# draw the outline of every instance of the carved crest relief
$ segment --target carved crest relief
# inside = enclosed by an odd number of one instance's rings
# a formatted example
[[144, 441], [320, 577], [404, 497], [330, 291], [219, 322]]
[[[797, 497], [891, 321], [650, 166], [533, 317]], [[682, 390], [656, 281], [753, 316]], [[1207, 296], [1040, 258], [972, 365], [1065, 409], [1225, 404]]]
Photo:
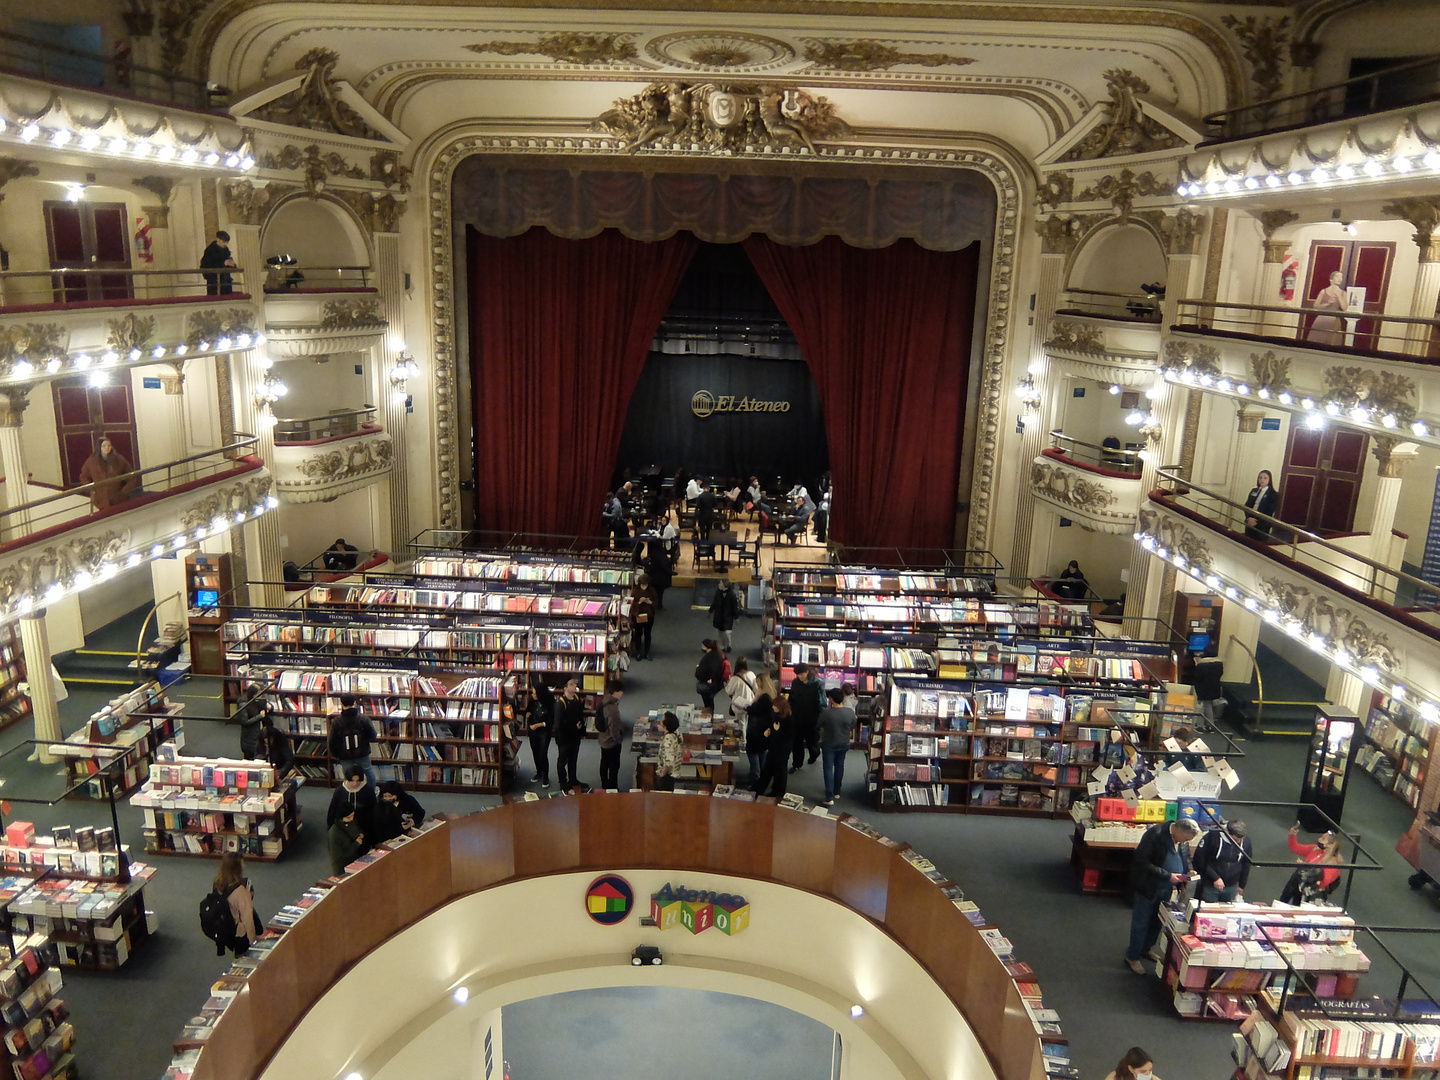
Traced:
[[1062, 157], [1066, 161], [1082, 161], [1105, 157], [1121, 156], [1173, 148], [1183, 145], [1182, 139], [1146, 115], [1137, 95], [1151, 92], [1147, 81], [1128, 70], [1117, 68], [1104, 73], [1110, 99], [1105, 108], [1105, 120]]
[[1346, 410], [1359, 407], [1393, 415], [1399, 423], [1410, 423], [1416, 415], [1415, 407], [1410, 400], [1416, 393], [1416, 384], [1407, 376], [1389, 371], [1373, 371], [1355, 367], [1335, 366], [1326, 369], [1324, 376], [1326, 397]]
[[51, 585], [71, 586], [80, 572], [96, 575], [104, 562], [113, 562], [126, 550], [130, 535], [129, 530], [111, 530], [86, 536], [75, 536], [44, 547], [36, 553], [24, 556], [0, 567], [0, 603], [9, 604], [26, 597], [39, 604]]
[[144, 349], [154, 336], [156, 321], [155, 316], [141, 316], [131, 313], [119, 319], [107, 320], [107, 345], [118, 353], [128, 353], [136, 349]]
[[255, 506], [264, 504], [272, 489], [273, 479], [268, 475], [248, 476], [234, 484], [217, 488], [182, 511], [180, 520], [184, 528], [191, 529], [208, 524], [217, 517], [227, 517], [238, 512], [251, 513]]
[[1075, 197], [1077, 202], [1109, 201], [1116, 210], [1122, 222], [1128, 220], [1135, 197], [1167, 195], [1174, 190], [1175, 181], [1158, 178], [1149, 170], [1137, 175], [1126, 167], [1118, 176], [1106, 175]]
[[1119, 497], [1101, 482], [1085, 477], [1070, 469], [1036, 461], [1031, 465], [1031, 484], [1034, 489], [1048, 498], [1079, 510], [1102, 514], [1113, 504], [1119, 501]]
[[352, 107], [341, 100], [333, 71], [340, 57], [329, 49], [318, 47], [308, 51], [295, 62], [294, 69], [304, 73], [302, 81], [294, 90], [264, 105], [253, 114], [259, 119], [288, 126], [324, 131], [370, 139], [383, 138]]
[[840, 139], [850, 131], [828, 100], [797, 89], [735, 84], [651, 83], [641, 94], [619, 100], [598, 118], [594, 126], [625, 139], [631, 151], [644, 147], [685, 148], [697, 144], [712, 150], [793, 149], [803, 146], [814, 154], [816, 141]]
[[1249, 360], [1252, 384], [1258, 388], [1262, 387], [1276, 393], [1289, 389], [1291, 385], [1290, 370], [1292, 362], [1291, 358], [1281, 358], [1271, 349], [1262, 354], [1251, 352]]
[[1213, 558], [1206, 539], [1186, 525], [1152, 509], [1140, 510], [1138, 517], [1139, 530], [1155, 537], [1158, 547], [1163, 547], [1170, 553], [1179, 553], [1192, 565], [1208, 573], [1213, 568]]
[[1051, 325], [1051, 335], [1044, 343], [1044, 347], [1084, 355], [1102, 355], [1106, 352], [1104, 336], [1100, 328], [1062, 320], [1054, 320]]
[[256, 332], [256, 314], [252, 309], [240, 308], [231, 308], [223, 313], [217, 309], [207, 309], [190, 313], [187, 319], [185, 343], [191, 349], [199, 349], [203, 343], [213, 344], [224, 337]]
[[7, 375], [12, 373], [16, 363], [24, 361], [36, 366], [43, 365], [52, 358], [65, 358], [69, 332], [59, 324], [23, 323], [0, 327], [0, 371]]
[[380, 302], [376, 300], [338, 300], [325, 302], [322, 309], [321, 330], [384, 327], [387, 323], [380, 311]]
[[529, 55], [544, 56], [556, 62], [580, 65], [617, 63], [637, 59], [638, 52], [629, 35], [560, 32], [542, 36], [533, 42], [499, 40], [462, 46], [468, 51], [482, 54], [489, 53], [506, 56]]
[[819, 68], [849, 72], [885, 70], [900, 65], [931, 67], [964, 66], [975, 62], [974, 58], [940, 53], [922, 53], [904, 52], [894, 47], [875, 40], [862, 39], [847, 41], [831, 41], [807, 40], [803, 57]]
[[1164, 354], [1165, 367], [1187, 369], [1198, 375], [1207, 375], [1213, 378], [1218, 378], [1223, 374], [1220, 363], [1218, 350], [1212, 346], [1173, 339], [1166, 339]]
[[1303, 585], [1296, 585], [1282, 579], [1260, 576], [1258, 580], [1258, 590], [1265, 601], [1285, 618], [1299, 620], [1306, 634], [1318, 634], [1332, 646], [1345, 648], [1359, 664], [1372, 664], [1391, 673], [1399, 673], [1403, 658], [1391, 644], [1387, 635], [1374, 629], [1360, 619], [1347, 607], [1336, 605], [1332, 598]]

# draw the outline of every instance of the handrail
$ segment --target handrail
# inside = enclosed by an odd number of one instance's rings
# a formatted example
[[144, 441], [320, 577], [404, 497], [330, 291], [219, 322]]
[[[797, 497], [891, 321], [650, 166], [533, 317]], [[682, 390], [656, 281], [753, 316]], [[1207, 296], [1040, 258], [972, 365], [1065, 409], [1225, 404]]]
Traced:
[[[101, 66], [106, 73], [103, 87], [83, 87], [104, 92], [118, 91], [142, 100], [173, 103], [213, 111], [230, 93], [228, 88], [216, 86], [199, 79], [164, 71], [112, 57], [7, 32], [0, 44], [0, 70], [31, 78], [53, 79], [49, 67], [60, 67], [53, 81], [66, 82], [65, 75], [76, 74], [75, 65], [52, 61], [47, 67], [47, 58], [56, 57], [82, 62], [87, 66]], [[168, 88], [168, 97], [162, 98], [144, 91], [150, 84]], [[15, 52], [12, 47], [18, 44], [38, 51], [39, 55], [34, 57]]]
[[[144, 653], [144, 635], [151, 621], [158, 612], [160, 606], [172, 599], [183, 599], [183, 595], [179, 590], [155, 602], [148, 613], [137, 635], [137, 640], [135, 660], [137, 678], [142, 671], [141, 664]], [[188, 620], [186, 626], [186, 633], [188, 637]]]
[[296, 263], [267, 265], [264, 291], [270, 294], [291, 292], [322, 291], [327, 287], [368, 287], [369, 277], [373, 268], [367, 265], [339, 266], [315, 266]]
[[[1382, 104], [1379, 100], [1380, 82], [1399, 74], [1434, 66], [1440, 69], [1440, 55], [1431, 55], [1366, 75], [1358, 76], [1325, 86], [1270, 98], [1251, 104], [1214, 112], [1203, 117], [1203, 122], [1212, 129], [1220, 128], [1220, 133], [1200, 145], [1205, 145], [1298, 126], [1316, 125], [1375, 112], [1417, 104], [1440, 96], [1440, 79], [1433, 79], [1424, 92], [1408, 98], [1404, 95], [1402, 83], [1400, 99]], [[1370, 89], [1364, 108], [1347, 108], [1348, 95], [1340, 94], [1337, 101], [1332, 95], [1336, 91], [1369, 83]], [[1288, 110], [1280, 108], [1288, 103], [1305, 103], [1305, 108]], [[1253, 117], [1253, 127], [1246, 124], [1246, 117]]]
[[1232, 633], [1229, 640], [1243, 649], [1252, 660], [1252, 666], [1257, 682], [1258, 695], [1255, 702], [1256, 708], [1256, 715], [1255, 726], [1259, 730], [1264, 703], [1263, 674], [1255, 652], [1235, 635]]
[[1083, 447], [1096, 452], [1094, 467], [1113, 472], [1126, 472], [1138, 477], [1143, 467], [1143, 460], [1140, 456], [1141, 452], [1107, 447], [1071, 437], [1064, 434], [1062, 430], [1056, 429], [1049, 432], [1052, 442], [1051, 448], [1065, 454], [1077, 464], [1084, 466], [1091, 463], [1063, 447], [1054, 444], [1062, 441], [1072, 447]]
[[376, 414], [376, 406], [367, 404], [356, 408], [344, 409], [309, 417], [279, 417], [272, 433], [275, 443], [279, 445], [316, 441], [321, 439], [353, 436], [362, 433], [362, 429], [373, 422]]
[[1152, 323], [1160, 320], [1163, 294], [1134, 293], [1075, 288], [1068, 288], [1063, 291], [1063, 297], [1056, 309], [1056, 314], [1076, 314], [1138, 322]]
[[0, 270], [0, 310], [17, 307], [90, 305], [100, 302], [133, 301], [137, 303], [191, 296], [202, 297], [208, 293], [217, 274], [229, 275], [233, 294], [243, 293], [243, 267], [205, 268], [185, 266], [165, 269], [67, 267], [39, 270]]
[[79, 275], [116, 276], [120, 275], [133, 277], [170, 275], [184, 273], [188, 274], [223, 273], [233, 275], [244, 274], [244, 269], [237, 267], [209, 268], [187, 267], [165, 269], [66, 267], [37, 270], [10, 270], [0, 271], [0, 282], [11, 279], [35, 277], [52, 277], [56, 275]]
[[1153, 301], [1160, 298], [1144, 292], [1126, 292], [1092, 289], [1070, 286], [1062, 290], [1067, 294], [1078, 294]]
[[1188, 298], [1179, 300], [1173, 330], [1241, 335], [1282, 341], [1289, 345], [1377, 355], [1390, 354], [1423, 362], [1432, 342], [1440, 336], [1440, 318], [1391, 315], [1376, 311], [1342, 311], [1318, 308], [1309, 304], [1287, 305], [1262, 305]]

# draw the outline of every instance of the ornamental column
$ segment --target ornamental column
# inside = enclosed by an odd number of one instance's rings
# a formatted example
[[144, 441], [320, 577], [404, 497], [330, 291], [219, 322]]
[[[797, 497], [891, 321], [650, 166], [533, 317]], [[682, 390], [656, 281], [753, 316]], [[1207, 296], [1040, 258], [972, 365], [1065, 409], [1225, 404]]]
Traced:
[[[1279, 239], [1274, 233], [1298, 219], [1298, 214], [1282, 209], [1262, 211], [1258, 216], [1264, 235], [1262, 268], [1251, 303], [1264, 306], [1277, 306], [1281, 303], [1280, 292], [1283, 268], [1291, 245], [1291, 238]], [[1274, 336], [1295, 328], [1284, 326], [1290, 317], [1276, 312], [1258, 312], [1257, 333]]]
[[1040, 556], [1048, 558], [1048, 536], [1037, 552], [1032, 550], [1036, 503], [1029, 481], [1030, 464], [1049, 444], [1049, 419], [1053, 419], [1050, 368], [1044, 348], [1063, 285], [1066, 262], [1077, 242], [1072, 220], [1052, 218], [1036, 223], [1041, 242], [1040, 265], [1036, 289], [1029, 364], [1027, 373], [1017, 373], [1017, 378], [1030, 377], [1040, 403], [1025, 421], [1018, 452], [1020, 485], [1017, 494], [1009, 567], [1012, 575], [1028, 579], [1037, 573], [1031, 561]]
[[20, 617], [19, 624], [22, 648], [26, 662], [27, 680], [34, 724], [35, 738], [39, 744], [30, 755], [30, 759], [48, 763], [58, 760], [44, 744], [63, 740], [57, 700], [51, 676], [51, 650], [45, 620], [45, 608]]
[[[28, 473], [25, 465], [21, 434], [23, 414], [29, 403], [28, 388], [0, 389], [0, 466], [6, 481], [3, 487], [3, 498], [8, 510], [28, 502]], [[7, 514], [3, 538], [12, 539], [29, 531], [29, 514]]]
[[[1386, 436], [1376, 436], [1373, 440], [1371, 452], [1379, 466], [1375, 489], [1375, 498], [1371, 521], [1369, 525], [1370, 545], [1365, 554], [1373, 561], [1387, 567], [1398, 568], [1398, 560], [1392, 560], [1392, 550], [1394, 546], [1393, 526], [1402, 488], [1405, 468], [1419, 453], [1417, 444]], [[1375, 585], [1374, 593], [1378, 599], [1392, 601], [1397, 580], [1383, 575]]]
[[[1384, 205], [1381, 211], [1390, 216], [1401, 218], [1411, 223], [1415, 230], [1413, 239], [1419, 249], [1419, 261], [1409, 314], [1414, 319], [1434, 319], [1440, 299], [1440, 234], [1440, 198], [1400, 199]], [[1414, 355], [1425, 355], [1429, 348], [1431, 327], [1413, 324], [1406, 327], [1404, 352]]]
[[[392, 231], [374, 232], [377, 282], [382, 312], [389, 329], [377, 350], [379, 361], [378, 380], [382, 424], [392, 444], [391, 465], [388, 487], [390, 529], [389, 550], [394, 553], [404, 552], [410, 539], [407, 438], [407, 425], [415, 394], [429, 384], [423, 377], [392, 384], [390, 373], [408, 352], [404, 321], [404, 275], [401, 268], [400, 235], [394, 230], [405, 204], [391, 201], [399, 209], [387, 217], [377, 213], [378, 224], [388, 225]], [[383, 542], [378, 530], [375, 537], [377, 545]]]
[[184, 393], [185, 376], [183, 372], [184, 361], [180, 360], [167, 365], [169, 370], [159, 376], [172, 418], [169, 425], [172, 433], [172, 460], [177, 460], [187, 457], [191, 452], [186, 427], [187, 420]]
[[[263, 281], [264, 277], [260, 243], [261, 227], [269, 197], [264, 189], [257, 189], [248, 181], [231, 181], [225, 189], [230, 221], [231, 248], [236, 265], [245, 271], [244, 282], [256, 308], [259, 328], [264, 329]], [[254, 452], [274, 470], [273, 416], [256, 401], [256, 393], [264, 377], [264, 347], [257, 347], [229, 355], [236, 429], [255, 435], [258, 441]], [[247, 574], [252, 580], [273, 583], [251, 590], [250, 603], [274, 607], [283, 605], [278, 514], [266, 513], [243, 528]]]

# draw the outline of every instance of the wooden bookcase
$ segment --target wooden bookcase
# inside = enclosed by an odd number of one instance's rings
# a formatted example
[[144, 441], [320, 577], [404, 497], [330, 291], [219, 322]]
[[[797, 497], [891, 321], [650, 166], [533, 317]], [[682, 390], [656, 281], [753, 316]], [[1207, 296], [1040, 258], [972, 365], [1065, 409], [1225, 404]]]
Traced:
[[[1440, 1041], [1440, 1016], [1435, 1011], [1417, 1012], [1412, 1008], [1395, 1009], [1396, 1002], [1374, 998], [1347, 1020], [1331, 1019], [1313, 1005], [1299, 1007], [1293, 998], [1282, 1014], [1278, 995], [1269, 990], [1257, 994], [1257, 1008], [1241, 1024], [1237, 1049], [1237, 1080], [1309, 1080], [1340, 1075], [1433, 1078], [1440, 1070], [1436, 1046]], [[1322, 1040], [1331, 1045], [1322, 1053], [1316, 1045]], [[1374, 1054], [1363, 1052], [1367, 1040]], [[1343, 1007], [1352, 1003], [1330, 1002]]]
[[20, 692], [20, 684], [28, 678], [17, 625], [13, 624], [0, 626], [0, 731], [31, 716], [30, 698]]
[[[183, 704], [168, 701], [158, 682], [152, 681], [108, 703], [62, 743], [50, 744], [51, 753], [66, 761], [67, 787], [78, 785], [73, 796], [103, 800], [128, 794], [148, 777], [148, 769], [158, 747], [173, 740], [183, 747]], [[113, 764], [117, 758], [123, 759], [123, 766], [118, 772], [101, 770]]]
[[1224, 599], [1216, 594], [1197, 594], [1176, 591], [1171, 621], [1173, 646], [1181, 658], [1179, 680], [1189, 684], [1194, 663], [1192, 655], [1187, 649], [1192, 634], [1205, 634], [1208, 639], [1207, 646], [1196, 655], [1206, 657], [1218, 657], [1223, 616]]
[[233, 587], [230, 554], [193, 554], [185, 558], [185, 585], [191, 655], [191, 670], [199, 674], [219, 675], [224, 673], [224, 649], [221, 629], [228, 619]]
[[217, 857], [233, 850], [248, 859], [276, 860], [295, 839], [300, 826], [294, 780], [278, 780], [269, 763], [221, 758], [183, 757], [173, 744], [164, 744], [158, 751], [159, 760], [151, 764], [150, 777], [129, 802], [143, 811], [147, 853]]
[[[15, 1077], [34, 1077], [38, 1080], [70, 1080], [76, 1076], [73, 1026], [67, 1018], [68, 1009], [59, 995], [64, 983], [57, 962], [57, 946], [47, 941], [22, 948], [0, 971], [0, 1018], [3, 1022], [3, 1039], [0, 1043], [0, 1063], [11, 1068]], [[31, 1023], [39, 1018], [53, 1022], [53, 1029], [32, 1039], [35, 1030]]]
[[1356, 764], [1383, 788], [1411, 808], [1418, 808], [1436, 741], [1440, 736], [1440, 728], [1425, 722], [1410, 703], [1396, 700], [1376, 690], [1372, 694], [1371, 705], [1364, 724], [1363, 745], [1356, 751]]

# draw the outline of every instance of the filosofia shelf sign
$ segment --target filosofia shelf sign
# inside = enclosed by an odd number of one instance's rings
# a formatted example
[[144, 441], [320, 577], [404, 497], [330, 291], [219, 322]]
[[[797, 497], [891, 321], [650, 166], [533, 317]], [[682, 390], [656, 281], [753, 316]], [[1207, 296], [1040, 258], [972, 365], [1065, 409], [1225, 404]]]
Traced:
[[692, 413], [701, 420], [718, 413], [782, 413], [790, 411], [791, 403], [787, 400], [766, 400], [730, 395], [717, 396], [704, 389], [695, 392], [691, 401]]
[[687, 889], [682, 886], [666, 884], [661, 890], [651, 895], [651, 916], [660, 930], [683, 928], [696, 935], [712, 926], [733, 937], [749, 926], [750, 906], [744, 898], [733, 894]]

